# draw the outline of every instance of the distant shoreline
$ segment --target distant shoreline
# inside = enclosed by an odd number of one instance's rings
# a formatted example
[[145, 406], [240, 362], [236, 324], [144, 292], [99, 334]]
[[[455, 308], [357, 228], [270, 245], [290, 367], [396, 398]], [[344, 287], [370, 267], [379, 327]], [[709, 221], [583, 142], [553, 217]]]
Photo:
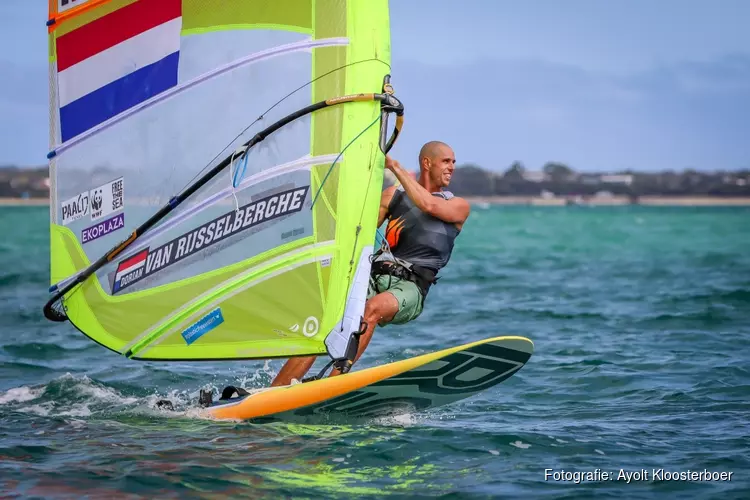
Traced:
[[49, 206], [49, 199], [45, 198], [0, 198], [0, 206], [10, 206], [14, 207], [21, 206]]
[[521, 205], [544, 206], [565, 206], [572, 205], [595, 206], [618, 206], [629, 205], [652, 206], [750, 206], [750, 197], [687, 196], [641, 196], [634, 203], [628, 196], [596, 197], [558, 197], [548, 198], [537, 196], [490, 196], [486, 197], [472, 196], [466, 196], [467, 201], [476, 205], [486, 204], [491, 205]]
[[[538, 196], [465, 196], [466, 200], [475, 205], [512, 205], [555, 206], [579, 205], [590, 206], [616, 206], [629, 205], [654, 206], [750, 206], [750, 197], [686, 196], [643, 196], [633, 203], [628, 197], [624, 196], [582, 198], [576, 197], [560, 197], [546, 198]], [[49, 206], [49, 198], [0, 198], [0, 207], [43, 206]]]

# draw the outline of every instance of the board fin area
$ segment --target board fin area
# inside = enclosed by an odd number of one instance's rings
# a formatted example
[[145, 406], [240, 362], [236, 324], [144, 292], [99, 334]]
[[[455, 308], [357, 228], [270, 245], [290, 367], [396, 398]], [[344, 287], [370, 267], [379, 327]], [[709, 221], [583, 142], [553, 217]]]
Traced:
[[328, 420], [393, 416], [445, 405], [468, 397], [499, 384], [519, 371], [533, 354], [533, 343], [529, 338], [514, 336], [490, 338], [387, 364], [328, 378], [285, 386], [249, 391], [228, 387], [220, 399], [207, 403], [202, 394], [202, 414], [208, 418], [240, 420], [324, 421]]

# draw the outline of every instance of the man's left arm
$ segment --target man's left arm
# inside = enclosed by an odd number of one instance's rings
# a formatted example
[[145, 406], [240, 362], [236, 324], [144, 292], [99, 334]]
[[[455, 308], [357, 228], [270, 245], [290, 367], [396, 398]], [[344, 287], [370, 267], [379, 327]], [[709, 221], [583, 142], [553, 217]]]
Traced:
[[459, 197], [455, 197], [449, 200], [434, 196], [422, 186], [404, 170], [398, 162], [389, 158], [386, 159], [386, 167], [394, 173], [403, 187], [407, 195], [415, 204], [422, 211], [447, 223], [453, 223], [461, 226], [466, 220], [470, 213], [470, 204], [464, 199]]

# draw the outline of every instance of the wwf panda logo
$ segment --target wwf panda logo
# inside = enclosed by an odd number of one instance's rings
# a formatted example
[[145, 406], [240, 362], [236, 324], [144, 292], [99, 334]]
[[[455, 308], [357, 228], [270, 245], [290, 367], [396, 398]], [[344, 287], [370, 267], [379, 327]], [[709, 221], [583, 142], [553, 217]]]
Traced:
[[98, 189], [94, 191], [94, 193], [91, 202], [92, 211], [98, 211], [101, 209], [102, 205], [103, 198], [102, 197], [102, 189]]

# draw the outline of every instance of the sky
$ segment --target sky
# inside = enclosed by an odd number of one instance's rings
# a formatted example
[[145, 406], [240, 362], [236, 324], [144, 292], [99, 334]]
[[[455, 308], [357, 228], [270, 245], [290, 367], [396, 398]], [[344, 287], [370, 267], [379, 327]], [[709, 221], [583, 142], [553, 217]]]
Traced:
[[[414, 169], [419, 148], [427, 140], [441, 140], [452, 145], [459, 163], [471, 163], [500, 172], [516, 160], [530, 169], [540, 169], [546, 161], [561, 161], [580, 171], [695, 169], [705, 170], [750, 168], [750, 35], [747, 30], [750, 2], [743, 0], [605, 0], [466, 0], [462, 2], [435, 0], [390, 0], [393, 85], [406, 107], [406, 124], [392, 155]], [[45, 26], [47, 0], [0, 0], [0, 126], [0, 164], [43, 165], [48, 147], [47, 43]]]

